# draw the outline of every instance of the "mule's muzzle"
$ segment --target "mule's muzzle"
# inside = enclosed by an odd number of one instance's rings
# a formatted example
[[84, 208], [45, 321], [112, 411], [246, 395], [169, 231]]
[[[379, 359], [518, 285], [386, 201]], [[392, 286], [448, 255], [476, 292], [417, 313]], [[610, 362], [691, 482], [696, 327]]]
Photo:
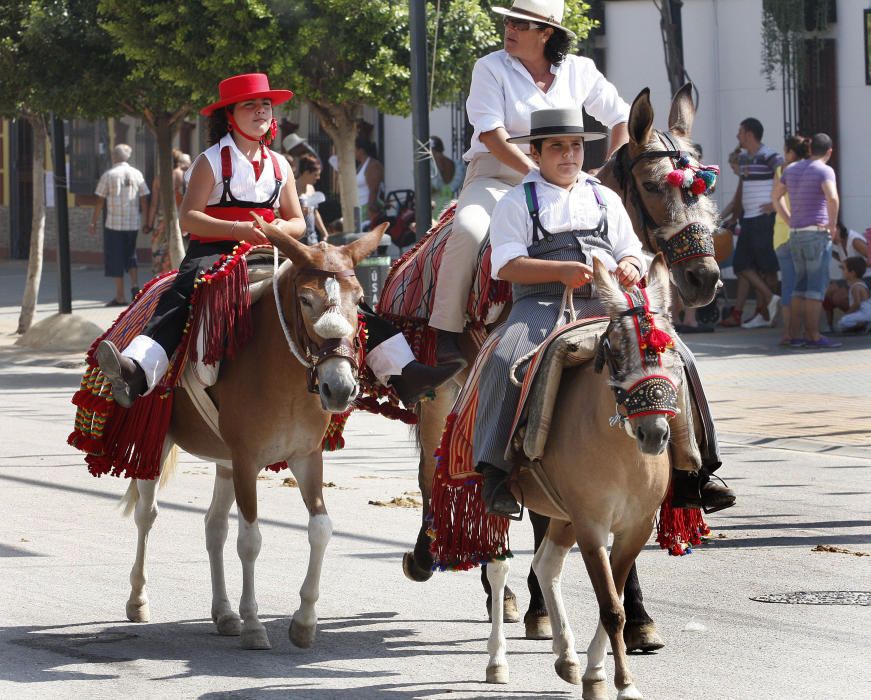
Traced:
[[351, 363], [344, 358], [334, 356], [320, 362], [317, 368], [317, 386], [322, 408], [332, 413], [344, 413], [359, 394], [359, 384], [356, 369]]
[[705, 306], [712, 302], [720, 285], [720, 271], [719, 266], [714, 258], [705, 256], [691, 259], [671, 268], [671, 275], [683, 303], [686, 307], [693, 308]]
[[661, 455], [666, 448], [670, 437], [670, 430], [668, 421], [664, 415], [651, 415], [634, 420], [634, 432], [640, 451], [645, 454], [652, 455]]

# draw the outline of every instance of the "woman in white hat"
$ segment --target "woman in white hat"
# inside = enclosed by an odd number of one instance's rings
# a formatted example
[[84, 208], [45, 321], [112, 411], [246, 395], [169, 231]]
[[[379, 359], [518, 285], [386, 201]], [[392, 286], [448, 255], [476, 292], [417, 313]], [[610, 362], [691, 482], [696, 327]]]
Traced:
[[530, 132], [530, 112], [541, 109], [582, 108], [612, 130], [610, 152], [628, 141], [627, 121], [630, 107], [598, 70], [591, 59], [569, 54], [575, 34], [563, 24], [564, 0], [515, 0], [511, 8], [492, 8], [504, 18], [504, 47], [476, 61], [466, 106], [469, 119], [474, 128], [470, 149], [463, 156], [468, 166], [453, 225], [453, 231], [444, 252], [429, 324], [438, 331], [438, 359], [440, 364], [462, 358], [456, 342], [466, 323], [465, 310], [479, 250], [489, 228], [490, 216], [497, 201], [536, 166], [530, 158], [528, 144], [514, 145], [508, 139]]

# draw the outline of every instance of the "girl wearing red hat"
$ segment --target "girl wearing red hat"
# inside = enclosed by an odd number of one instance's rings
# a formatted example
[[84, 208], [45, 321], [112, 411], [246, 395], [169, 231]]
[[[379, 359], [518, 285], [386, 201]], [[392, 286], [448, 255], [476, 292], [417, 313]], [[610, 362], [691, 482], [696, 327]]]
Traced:
[[290, 90], [272, 90], [264, 73], [232, 76], [219, 84], [220, 99], [200, 111], [209, 118], [209, 134], [212, 145], [195, 160], [179, 213], [181, 228], [190, 232], [190, 244], [171, 289], [164, 293], [143, 332], [121, 353], [110, 341], [101, 342], [96, 353], [102, 371], [112, 381], [114, 397], [119, 404], [130, 407], [135, 399], [153, 388], [168, 368], [169, 360], [183, 335], [195, 280], [223, 255], [230, 254], [240, 241], [268, 245], [268, 239], [257, 227], [250, 213], [254, 211], [292, 237], [300, 238], [306, 229], [292, 174], [286, 159], [267, 148], [277, 132], [272, 107], [289, 100], [293, 94]]
[[[130, 407], [136, 399], [154, 388], [169, 367], [169, 360], [182, 338], [196, 279], [223, 255], [229, 255], [240, 241], [269, 245], [269, 240], [253, 221], [252, 211], [294, 238], [300, 239], [307, 230], [288, 160], [268, 148], [278, 131], [272, 108], [294, 96], [290, 90], [272, 90], [264, 73], [236, 75], [219, 83], [220, 99], [200, 111], [209, 118], [209, 135], [213, 145], [195, 159], [179, 213], [181, 227], [190, 233], [190, 244], [171, 289], [164, 293], [144, 330], [121, 352], [111, 341], [101, 341], [95, 356], [102, 372], [111, 382], [114, 399], [122, 406]], [[406, 404], [412, 402], [422, 393], [445, 381], [456, 370], [428, 367], [414, 360], [414, 355], [399, 331], [364, 308], [369, 330], [367, 362], [379, 379], [392, 384]]]

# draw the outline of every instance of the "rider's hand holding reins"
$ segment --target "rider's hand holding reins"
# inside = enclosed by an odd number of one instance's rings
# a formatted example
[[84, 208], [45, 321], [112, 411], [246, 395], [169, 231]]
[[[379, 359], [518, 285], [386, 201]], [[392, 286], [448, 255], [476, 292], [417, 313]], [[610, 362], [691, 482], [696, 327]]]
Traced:
[[563, 283], [566, 287], [575, 288], [583, 286], [591, 282], [593, 278], [593, 270], [591, 266], [583, 263], [573, 261], [569, 261], [561, 264], [559, 281]]
[[625, 288], [630, 288], [635, 286], [640, 280], [641, 276], [640, 271], [631, 258], [624, 258], [619, 262], [615, 271], [615, 275], [619, 283]]

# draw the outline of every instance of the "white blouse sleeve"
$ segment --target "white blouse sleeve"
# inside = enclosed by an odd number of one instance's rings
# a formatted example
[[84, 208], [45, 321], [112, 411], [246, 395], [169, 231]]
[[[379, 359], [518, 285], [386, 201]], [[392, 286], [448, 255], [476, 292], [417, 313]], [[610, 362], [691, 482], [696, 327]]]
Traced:
[[491, 218], [490, 231], [491, 253], [491, 278], [500, 280], [499, 273], [503, 267], [513, 259], [528, 256], [528, 243], [531, 239], [531, 220], [523, 199], [515, 197], [509, 193], [496, 204]]
[[486, 63], [485, 58], [477, 61], [474, 66], [469, 93], [466, 104], [468, 118], [478, 134], [488, 132], [505, 125], [505, 99], [501, 82]]

